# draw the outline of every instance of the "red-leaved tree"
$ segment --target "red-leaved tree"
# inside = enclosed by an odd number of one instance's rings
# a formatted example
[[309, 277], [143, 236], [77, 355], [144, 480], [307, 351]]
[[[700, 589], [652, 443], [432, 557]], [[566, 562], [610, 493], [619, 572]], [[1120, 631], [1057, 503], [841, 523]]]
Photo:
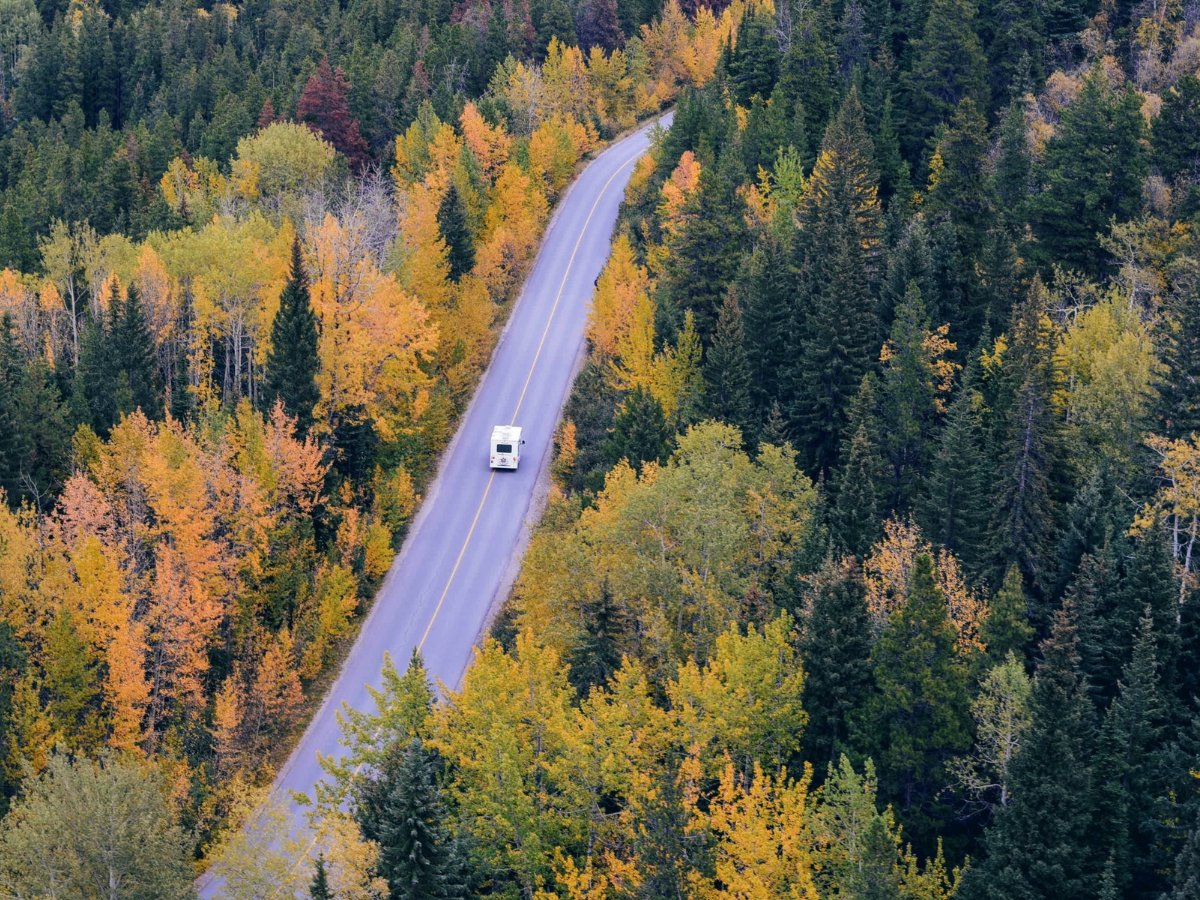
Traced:
[[369, 160], [369, 149], [360, 132], [358, 120], [351, 117], [346, 97], [350, 87], [342, 69], [331, 70], [327, 57], [322, 59], [317, 70], [309, 79], [298, 101], [297, 114], [299, 120], [317, 131], [348, 159], [352, 167], [359, 170]]

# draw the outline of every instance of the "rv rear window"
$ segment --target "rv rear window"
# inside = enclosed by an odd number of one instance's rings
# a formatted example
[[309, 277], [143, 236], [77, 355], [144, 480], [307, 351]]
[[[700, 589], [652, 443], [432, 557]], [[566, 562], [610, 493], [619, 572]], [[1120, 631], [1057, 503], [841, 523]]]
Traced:
[[497, 444], [496, 448], [496, 452], [503, 454], [512, 454], [512, 444]]

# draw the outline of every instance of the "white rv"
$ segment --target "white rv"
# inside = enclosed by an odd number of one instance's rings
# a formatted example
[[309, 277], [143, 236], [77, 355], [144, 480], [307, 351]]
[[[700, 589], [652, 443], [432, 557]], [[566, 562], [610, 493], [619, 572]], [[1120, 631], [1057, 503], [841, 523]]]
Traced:
[[521, 438], [521, 427], [511, 426], [496, 425], [493, 430], [491, 437], [490, 454], [490, 468], [495, 469], [518, 469], [520, 455], [520, 447], [524, 442]]

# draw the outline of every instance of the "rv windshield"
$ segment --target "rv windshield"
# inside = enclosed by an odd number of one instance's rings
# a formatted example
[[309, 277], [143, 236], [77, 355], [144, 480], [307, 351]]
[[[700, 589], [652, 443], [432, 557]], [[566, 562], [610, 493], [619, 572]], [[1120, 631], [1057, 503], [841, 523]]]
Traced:
[[503, 454], [511, 454], [513, 449], [512, 444], [496, 444], [496, 452]]

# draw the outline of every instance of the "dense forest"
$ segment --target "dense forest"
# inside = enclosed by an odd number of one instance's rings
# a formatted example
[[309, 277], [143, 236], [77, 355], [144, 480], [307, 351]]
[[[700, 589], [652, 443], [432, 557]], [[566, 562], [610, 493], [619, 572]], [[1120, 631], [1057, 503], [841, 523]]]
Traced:
[[[591, 3], [487, 8], [363, 5], [34, 4], [0, 3], [0, 149], [4, 239], [0, 259], [0, 814], [0, 896], [63, 896], [91, 877], [75, 840], [104, 844], [146, 897], [179, 896], [273, 775], [327, 686], [420, 502], [420, 496], [491, 352], [556, 200], [585, 156], [711, 76], [738, 20], [735, 13]], [[129, 830], [97, 837], [88, 827], [116, 816]], [[166, 857], [144, 846], [147, 834], [166, 842]]]
[[[1194, 556], [1200, 500], [1200, 3], [1112, 0], [768, 0], [654, 9], [595, 1], [410, 11], [172, 10], [29, 9], [19, 53], [5, 49], [5, 192], [3, 310], [7, 511], [0, 512], [0, 731], [11, 810], [0, 829], [0, 886], [23, 898], [85, 876], [89, 819], [115, 805], [130, 809], [119, 835], [126, 871], [155, 871], [130, 894], [186, 897], [192, 859], [213, 852], [228, 896], [618, 898], [937, 900], [1191, 900], [1200, 896], [1200, 606]], [[344, 710], [346, 757], [311, 797], [313, 841], [289, 836], [287, 812], [254, 791], [387, 563], [476, 374], [554, 197], [597, 141], [672, 102], [676, 118], [634, 170], [609, 263], [595, 286], [586, 361], [558, 431], [552, 495], [512, 593], [459, 690], [438, 697], [418, 657], [387, 666], [374, 710]], [[131, 79], [62, 78], [108, 57]], [[84, 172], [54, 161], [93, 153], [107, 161]], [[71, 861], [46, 879], [46, 848]]]

